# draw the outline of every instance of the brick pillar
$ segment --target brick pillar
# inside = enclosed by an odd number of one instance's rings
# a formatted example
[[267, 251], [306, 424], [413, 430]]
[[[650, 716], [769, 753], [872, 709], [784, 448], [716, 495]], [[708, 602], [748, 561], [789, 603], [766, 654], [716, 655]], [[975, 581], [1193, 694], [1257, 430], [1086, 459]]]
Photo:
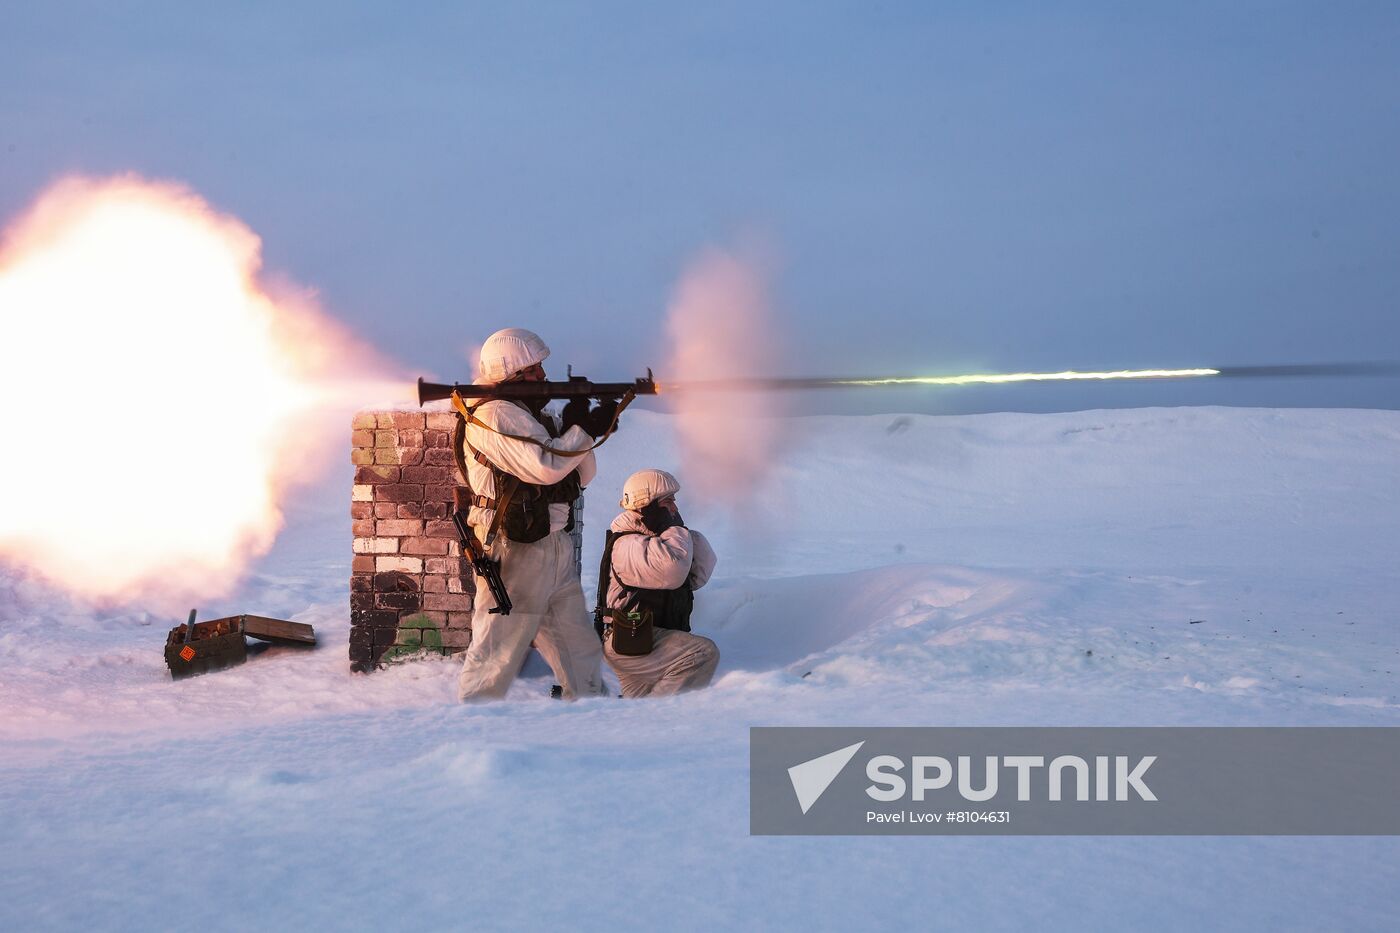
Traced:
[[455, 528], [449, 517], [454, 488], [461, 484], [451, 449], [454, 413], [393, 412], [359, 412], [352, 422], [352, 462], [356, 467], [351, 506], [354, 557], [350, 589], [352, 626], [349, 649], [352, 670], [367, 671], [384, 661], [424, 651], [450, 655], [469, 645], [473, 584], [470, 566], [461, 556]]

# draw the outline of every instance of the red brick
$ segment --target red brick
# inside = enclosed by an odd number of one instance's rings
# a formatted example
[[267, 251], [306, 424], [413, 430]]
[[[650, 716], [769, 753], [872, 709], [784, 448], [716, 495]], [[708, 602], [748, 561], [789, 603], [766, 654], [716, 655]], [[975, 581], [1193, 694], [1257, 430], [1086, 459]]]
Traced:
[[352, 626], [366, 626], [374, 628], [396, 628], [398, 624], [398, 613], [394, 611], [381, 610], [352, 611]]
[[472, 597], [464, 594], [434, 594], [426, 593], [422, 595], [424, 609], [470, 612], [473, 602]]
[[422, 430], [399, 430], [397, 433], [397, 438], [394, 446], [405, 449], [420, 449], [424, 447]]
[[375, 523], [373, 519], [352, 520], [352, 535], [356, 537], [368, 537], [375, 535]]
[[449, 485], [432, 485], [426, 487], [420, 497], [425, 501], [434, 501], [451, 502], [453, 499], [453, 486]]
[[426, 502], [421, 504], [421, 514], [423, 518], [431, 520], [438, 520], [447, 518], [449, 511], [449, 504], [445, 502]]
[[425, 425], [425, 414], [421, 412], [396, 411], [391, 413], [393, 426], [401, 431], [405, 429], [422, 429]]
[[374, 435], [374, 446], [377, 448], [392, 448], [398, 446], [398, 433], [393, 430], [377, 430]]
[[425, 593], [444, 593], [448, 592], [447, 582], [448, 576], [441, 574], [425, 574], [422, 579], [422, 591]]
[[397, 510], [396, 517], [402, 519], [421, 519], [423, 516], [423, 502], [408, 502], [396, 505]]
[[358, 595], [370, 595], [374, 603], [374, 608], [404, 610], [419, 609], [421, 596], [416, 592], [382, 592], [375, 594], [354, 594]]
[[441, 630], [439, 636], [444, 647], [451, 649], [460, 650], [469, 647], [471, 642], [471, 632], [469, 628], [447, 628]]
[[404, 617], [421, 618], [426, 619], [435, 625], [440, 628], [447, 624], [448, 613], [441, 611], [420, 611], [407, 614]]
[[423, 524], [422, 520], [402, 519], [382, 519], [376, 522], [375, 534], [379, 536], [406, 537], [420, 537], [423, 533]]
[[425, 487], [421, 484], [401, 484], [376, 485], [375, 490], [376, 501], [397, 503], [413, 501], [422, 501], [425, 497]]
[[448, 552], [448, 541], [440, 538], [431, 538], [419, 537], [403, 539], [400, 543], [399, 553], [428, 556], [442, 556]]
[[421, 463], [423, 458], [423, 451], [418, 448], [396, 448], [393, 452], [395, 456], [394, 462], [405, 465], [413, 465]]
[[354, 483], [359, 484], [368, 484], [376, 485], [399, 482], [400, 468], [394, 465], [366, 465], [358, 467], [355, 474]]
[[376, 415], [371, 412], [360, 412], [353, 417], [352, 424], [352, 430], [375, 429], [377, 422]]
[[448, 467], [455, 467], [456, 461], [452, 449], [448, 448], [432, 448], [424, 450], [422, 462], [428, 465]]
[[457, 539], [458, 535], [457, 529], [454, 522], [447, 520], [428, 521], [424, 533], [426, 537], [435, 538], [446, 538]]
[[408, 466], [402, 468], [401, 475], [402, 481], [406, 483], [421, 483], [427, 485], [440, 485], [450, 482], [449, 471], [443, 467], [421, 466]]
[[352, 465], [364, 465], [373, 463], [375, 458], [372, 450], [365, 448], [354, 448], [351, 452], [351, 461]]
[[350, 585], [351, 592], [363, 592], [372, 591], [373, 587], [373, 575], [366, 573], [354, 573], [351, 578]]
[[352, 432], [351, 441], [352, 446], [362, 448], [374, 447], [374, 436], [372, 430], [357, 430]]
[[463, 562], [458, 558], [428, 558], [425, 562], [425, 572], [429, 574], [438, 574], [457, 575], [463, 572]]
[[468, 612], [449, 612], [447, 615], [448, 619], [447, 626], [452, 629], [469, 629], [472, 617], [472, 613]]
[[397, 504], [390, 502], [379, 502], [374, 504], [374, 517], [377, 519], [391, 519], [397, 517]]
[[373, 517], [373, 502], [352, 502], [351, 506], [350, 515], [353, 520], [359, 520]]
[[456, 429], [457, 413], [450, 411], [442, 412], [428, 412], [425, 419], [426, 427], [430, 429], [450, 432]]
[[368, 592], [352, 592], [350, 602], [352, 611], [359, 610], [369, 610], [375, 608], [375, 594]]
[[423, 432], [423, 448], [450, 448], [451, 435], [447, 431], [431, 430]]
[[373, 572], [375, 568], [375, 562], [372, 556], [368, 555], [355, 555], [352, 560], [352, 573], [358, 573]]

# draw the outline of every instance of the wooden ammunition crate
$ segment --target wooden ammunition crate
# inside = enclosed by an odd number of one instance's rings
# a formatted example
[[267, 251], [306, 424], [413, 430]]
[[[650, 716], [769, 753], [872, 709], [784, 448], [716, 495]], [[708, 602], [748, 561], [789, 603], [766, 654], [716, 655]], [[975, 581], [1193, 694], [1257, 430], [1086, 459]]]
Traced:
[[245, 636], [276, 644], [308, 647], [316, 644], [313, 626], [251, 615], [240, 615], [195, 623], [191, 640], [186, 644], [186, 624], [170, 629], [165, 648], [165, 658], [173, 680], [244, 663], [249, 655]]

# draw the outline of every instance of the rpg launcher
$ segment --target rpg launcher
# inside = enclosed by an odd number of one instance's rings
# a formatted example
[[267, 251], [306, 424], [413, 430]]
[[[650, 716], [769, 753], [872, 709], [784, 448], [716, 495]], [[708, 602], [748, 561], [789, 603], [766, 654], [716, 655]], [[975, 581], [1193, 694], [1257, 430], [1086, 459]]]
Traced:
[[417, 382], [420, 407], [428, 402], [450, 399], [455, 394], [464, 399], [498, 399], [519, 401], [588, 398], [608, 398], [621, 399], [644, 395], [655, 395], [659, 392], [652, 373], [648, 368], [647, 375], [632, 382], [596, 383], [570, 372], [567, 381], [509, 382], [494, 384], [448, 384], [428, 383], [421, 376]]

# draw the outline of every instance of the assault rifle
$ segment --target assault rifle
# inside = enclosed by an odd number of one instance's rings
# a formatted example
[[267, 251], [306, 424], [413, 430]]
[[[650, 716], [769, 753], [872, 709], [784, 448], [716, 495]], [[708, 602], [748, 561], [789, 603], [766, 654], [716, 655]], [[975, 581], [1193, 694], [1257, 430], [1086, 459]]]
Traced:
[[520, 401], [586, 398], [621, 398], [658, 394], [658, 387], [651, 370], [647, 369], [647, 375], [629, 383], [595, 383], [582, 376], [574, 376], [570, 370], [566, 381], [516, 382], [483, 385], [471, 384], [448, 384], [428, 383], [420, 376], [417, 382], [420, 407], [428, 402], [450, 399], [455, 394], [464, 399], [499, 399]]
[[500, 575], [500, 561], [489, 557], [467, 522], [468, 504], [464, 499], [466, 490], [454, 490], [454, 505], [452, 519], [458, 533], [463, 554], [468, 556], [474, 571], [485, 580], [496, 605], [488, 611], [493, 614], [509, 615], [513, 607], [510, 597]]

